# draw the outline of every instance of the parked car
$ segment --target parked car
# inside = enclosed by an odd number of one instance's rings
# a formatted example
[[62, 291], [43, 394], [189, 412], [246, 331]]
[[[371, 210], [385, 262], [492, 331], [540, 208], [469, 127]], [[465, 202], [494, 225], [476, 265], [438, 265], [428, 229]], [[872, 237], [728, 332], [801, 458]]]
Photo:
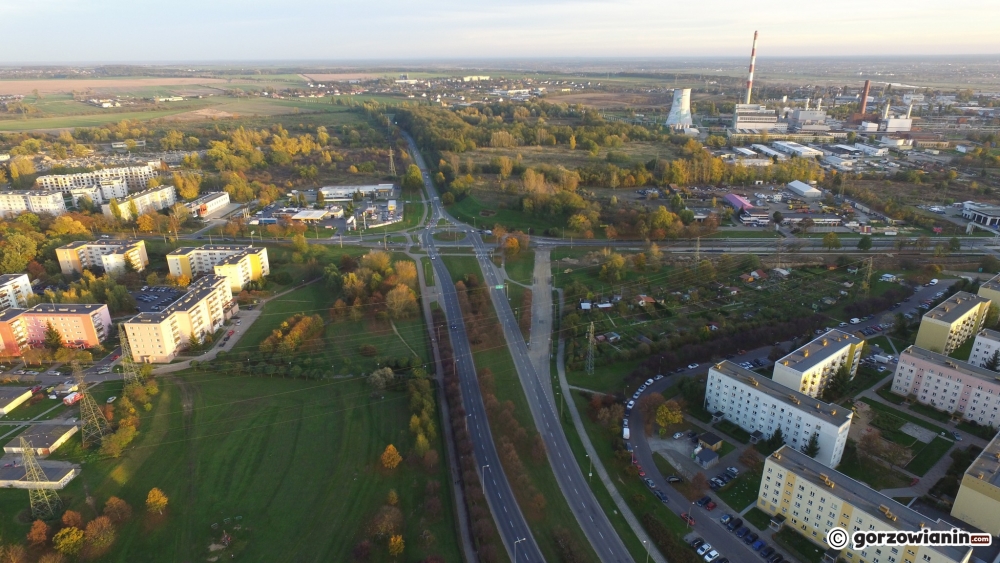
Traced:
[[650, 479], [648, 478], [644, 478], [643, 480], [647, 486], [651, 489], [655, 489], [656, 487], [655, 483]]
[[661, 502], [665, 504], [668, 502], [668, 498], [664, 492], [657, 490], [653, 492], [655, 493], [654, 494]]
[[760, 553], [761, 557], [767, 558], [771, 556], [775, 551], [772, 547], [768, 546], [768, 547], [763, 548]]
[[962, 436], [957, 432], [952, 432], [953, 435], [955, 440], [958, 441], [962, 441]]
[[741, 539], [746, 536], [750, 531], [748, 527], [742, 526], [735, 533], [736, 537]]
[[703, 555], [712, 550], [712, 548], [711, 544], [707, 543], [703, 543], [702, 545], [697, 548], [697, 551], [698, 555]]
[[716, 550], [712, 549], [702, 557], [706, 562], [711, 563], [719, 557], [719, 553]]
[[678, 483], [683, 482], [681, 478], [674, 475], [669, 475], [671, 476], [666, 477], [667, 482], [670, 483]]
[[699, 364], [697, 363], [692, 363], [687, 366], [687, 369], [691, 370], [699, 367]]
[[730, 474], [731, 476], [735, 478], [739, 475], [739, 471], [736, 467], [732, 466], [726, 468], [726, 473]]
[[681, 432], [677, 432], [673, 434], [673, 439], [679, 439], [683, 437], [685, 435]]
[[759, 539], [759, 534], [751, 532], [743, 538], [743, 542], [747, 545], [751, 545]]
[[710, 502], [706, 503], [705, 508], [707, 511], [711, 511], [718, 506], [713, 502], [715, 501], [708, 501]]
[[731, 514], [725, 514], [720, 518], [720, 522], [723, 524], [727, 524], [729, 522], [734, 518]]
[[698, 501], [697, 500], [696, 505], [700, 507], [704, 507], [707, 503], [711, 501], [711, 497], [707, 496], [705, 496]]
[[760, 551], [763, 547], [767, 545], [765, 541], [759, 539], [751, 545], [751, 548], [755, 551]]
[[785, 561], [783, 556], [780, 554], [777, 553], [773, 554], [767, 559], [768, 563], [781, 563]]
[[[700, 547], [705, 543], [703, 539], [699, 538], [696, 538], [690, 542], [691, 547], [696, 549]], [[682, 519], [687, 516], [686, 512], [685, 514], [682, 514]]]
[[737, 517], [736, 519], [730, 520], [727, 526], [727, 531], [732, 531], [738, 529], [743, 526], [743, 520]]

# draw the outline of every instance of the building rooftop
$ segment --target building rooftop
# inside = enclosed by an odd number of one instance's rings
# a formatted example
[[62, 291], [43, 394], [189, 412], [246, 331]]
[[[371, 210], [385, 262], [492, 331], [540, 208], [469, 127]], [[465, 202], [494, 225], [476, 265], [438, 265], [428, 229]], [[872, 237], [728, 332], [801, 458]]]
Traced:
[[4, 274], [0, 275], [0, 285], [3, 285], [19, 279], [27, 274], [20, 273], [18, 274]]
[[975, 377], [994, 383], [1000, 382], [1000, 375], [996, 372], [962, 361], [915, 346], [911, 345], [900, 354], [900, 361], [906, 356], [911, 356], [934, 363], [939, 366], [946, 367], [965, 375], [969, 375]]
[[212, 192], [201, 196], [194, 200], [187, 202], [187, 206], [195, 206], [228, 196], [227, 192]]
[[850, 409], [834, 404], [825, 403], [795, 390], [791, 389], [764, 376], [743, 368], [732, 362], [726, 360], [714, 365], [711, 369], [717, 372], [745, 384], [754, 386], [759, 392], [763, 393], [780, 402], [802, 411], [810, 413], [823, 420], [839, 427], [849, 421], [852, 413]]
[[63, 313], [66, 314], [89, 314], [103, 308], [107, 308], [107, 304], [63, 304], [41, 303], [28, 309], [21, 311], [27, 313], [57, 314]]
[[187, 311], [196, 306], [200, 301], [213, 292], [219, 284], [229, 287], [226, 277], [210, 274], [200, 278], [187, 287], [188, 291], [177, 300], [158, 312], [144, 312], [136, 315], [126, 322], [131, 323], [160, 323], [164, 321], [172, 314], [179, 311]]
[[708, 444], [713, 445], [723, 441], [719, 436], [718, 436], [711, 432], [705, 432], [699, 436], [699, 440]]
[[62, 194], [62, 190], [48, 189], [41, 190], [4, 190], [0, 191], [0, 195], [29, 196], [50, 196], [56, 194]]
[[290, 218], [293, 220], [320, 220], [324, 218], [329, 213], [325, 210], [304, 210], [298, 212]]
[[162, 185], [157, 187], [147, 189], [142, 191], [129, 194], [127, 199], [123, 201], [126, 201], [138, 198], [158, 192], [168, 190], [172, 191], [176, 189], [171, 185]]
[[970, 466], [966, 472], [967, 475], [984, 480], [993, 486], [1000, 488], [1000, 434], [997, 434], [987, 445], [979, 456]]
[[0, 387], [0, 405], [4, 405], [12, 401], [21, 397], [25, 394], [30, 392], [30, 388], [14, 387]]
[[204, 246], [190, 247], [180, 247], [168, 253], [167, 256], [179, 256], [201, 251], [239, 251], [251, 249], [252, 247], [244, 245], [202, 245]]
[[1000, 292], [1000, 274], [981, 284], [980, 290], [985, 289], [996, 291]]
[[[827, 483], [832, 483], [831, 493], [872, 516], [884, 518], [887, 525], [900, 530], [919, 530], [922, 525], [933, 530], [950, 531], [953, 526], [949, 523], [935, 520], [918, 512], [839, 472], [835, 471], [793, 448], [784, 445], [767, 459], [794, 473], [797, 479], [804, 479], [822, 488], [831, 488]], [[952, 560], [962, 561], [972, 547], [931, 547]], [[895, 521], [888, 520], [879, 508], [883, 506], [887, 507], [892, 515], [897, 516]]]
[[10, 445], [16, 446], [19, 452], [19, 438], [25, 438], [35, 449], [49, 448], [68, 433], [75, 432], [78, 427], [74, 424], [32, 424], [26, 431], [14, 438]]
[[972, 309], [978, 306], [982, 303], [990, 303], [989, 299], [963, 291], [959, 291], [937, 306], [924, 314], [923, 319], [932, 319], [951, 324], [968, 313]]
[[[981, 329], [978, 335], [985, 336], [987, 339], [1000, 342], [1000, 331], [989, 329]], [[0, 283], [2, 283], [2, 280], [0, 280]]]
[[26, 311], [26, 309], [18, 308], [10, 308], [0, 311], [0, 322], [4, 322], [12, 320]]
[[133, 245], [143, 243], [143, 241], [135, 239], [124, 239], [120, 240], [108, 239], [100, 239], [102, 240], [85, 241], [74, 241], [60, 247], [58, 249], [74, 249], [89, 246], [116, 246], [120, 247]]
[[860, 345], [862, 340], [852, 335], [836, 329], [829, 331], [779, 359], [776, 364], [781, 364], [800, 372], [804, 372], [827, 360], [832, 356], [840, 352], [846, 347], [852, 345]]

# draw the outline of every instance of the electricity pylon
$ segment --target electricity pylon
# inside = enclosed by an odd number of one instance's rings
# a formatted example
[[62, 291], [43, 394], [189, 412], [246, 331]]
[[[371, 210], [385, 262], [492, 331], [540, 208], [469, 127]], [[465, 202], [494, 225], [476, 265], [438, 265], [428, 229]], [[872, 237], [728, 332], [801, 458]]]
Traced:
[[389, 153], [389, 157], [390, 173], [394, 178], [396, 175], [396, 168], [394, 162], [394, 150], [390, 148]]
[[110, 433], [110, 424], [91, 394], [87, 390], [84, 375], [78, 363], [74, 362], [73, 367], [73, 374], [76, 381], [81, 398], [79, 402], [80, 406], [81, 434], [83, 446], [87, 447], [92, 444], [100, 442], [106, 434]]
[[119, 331], [121, 351], [121, 364], [123, 371], [124, 389], [128, 389], [132, 385], [140, 385], [144, 384], [143, 377], [135, 363], [129, 346], [128, 339], [124, 324], [119, 324]]
[[[56, 490], [39, 486], [28, 486], [30, 507], [32, 515], [35, 519], [48, 520], [55, 517], [62, 507], [62, 502]], [[30, 443], [23, 436], [20, 440], [20, 447], [22, 451], [22, 461], [25, 471], [25, 482], [30, 483], [47, 483], [49, 480], [35, 458], [35, 451]]]
[[869, 257], [867, 261], [866, 269], [865, 278], [862, 284], [861, 292], [863, 297], [867, 298], [869, 295], [871, 280], [873, 264], [873, 257]]
[[586, 361], [586, 371], [588, 375], [593, 375], [594, 373], [595, 340], [594, 331], [594, 323], [591, 321], [588, 331], [588, 349]]

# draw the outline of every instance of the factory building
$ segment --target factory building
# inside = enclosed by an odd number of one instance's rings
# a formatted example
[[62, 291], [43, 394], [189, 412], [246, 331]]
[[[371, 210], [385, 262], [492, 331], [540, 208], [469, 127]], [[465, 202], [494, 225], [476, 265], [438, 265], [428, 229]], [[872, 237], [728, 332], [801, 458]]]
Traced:
[[143, 271], [149, 262], [144, 240], [118, 240], [78, 241], [56, 248], [56, 255], [63, 274], [81, 274], [85, 268], [101, 267], [105, 272], [113, 273], [124, 270], [126, 259], [136, 271]]
[[811, 397], [817, 397], [821, 395], [826, 386], [841, 368], [846, 368], [851, 379], [855, 377], [860, 362], [863, 344], [863, 340], [839, 330], [831, 330], [779, 359], [774, 366], [773, 381]]
[[747, 104], [736, 104], [734, 109], [732, 129], [738, 131], [747, 130], [777, 132], [783, 132], [787, 131], [788, 124], [784, 122], [779, 122], [777, 112], [762, 105], [745, 103]]
[[670, 111], [667, 118], [666, 125], [674, 129], [686, 129], [693, 126], [690, 104], [691, 89], [675, 89], [673, 95], [673, 100]]
[[969, 338], [978, 333], [982, 326], [990, 305], [990, 300], [967, 292], [960, 291], [923, 315], [915, 342], [916, 346], [935, 352], [949, 354], [964, 343]]
[[777, 141], [771, 144], [778, 151], [790, 155], [805, 158], [810, 158], [819, 157], [823, 155], [822, 151], [808, 147], [792, 141]]

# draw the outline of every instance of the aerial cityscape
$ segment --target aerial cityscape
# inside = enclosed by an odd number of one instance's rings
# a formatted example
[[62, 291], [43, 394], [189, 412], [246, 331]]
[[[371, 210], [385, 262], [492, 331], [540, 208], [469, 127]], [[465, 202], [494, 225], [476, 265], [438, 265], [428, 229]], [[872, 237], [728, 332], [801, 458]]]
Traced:
[[[0, 563], [263, 561], [463, 563], [743, 563], [1000, 563], [1000, 366], [1000, 51], [988, 7], [907, 7], [908, 14], [851, 0], [830, 12], [729, 2], [671, 8], [634, 1], [618, 7], [544, 2], [524, 6], [379, 3], [374, 5], [124, 6], [0, 2], [0, 16], [13, 22], [0, 67]], [[122, 30], [83, 42], [81, 28]], [[29, 46], [43, 28], [52, 41]]]

